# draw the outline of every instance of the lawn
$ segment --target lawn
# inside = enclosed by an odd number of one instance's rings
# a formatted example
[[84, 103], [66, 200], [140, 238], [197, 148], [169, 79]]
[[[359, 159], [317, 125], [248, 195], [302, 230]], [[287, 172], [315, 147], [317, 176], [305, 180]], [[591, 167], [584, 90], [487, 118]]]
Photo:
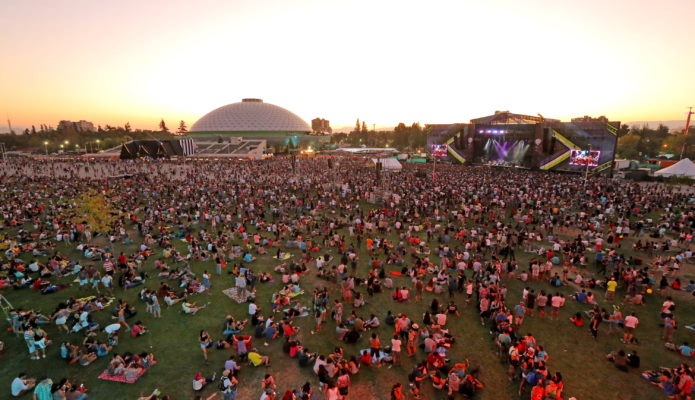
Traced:
[[[139, 313], [130, 323], [140, 319], [151, 331], [138, 339], [121, 334], [121, 343], [114, 350], [120, 352], [154, 351], [158, 363], [133, 385], [102, 381], [96, 378], [106, 367], [109, 357], [100, 358], [90, 366], [68, 365], [59, 357], [60, 341], [82, 342], [83, 334], [60, 334], [52, 323], [45, 328], [53, 342], [46, 359], [30, 361], [22, 338], [4, 329], [0, 334], [6, 346], [0, 366], [0, 392], [9, 394], [10, 382], [21, 370], [34, 377], [47, 376], [57, 380], [63, 377], [85, 384], [93, 399], [134, 399], [157, 388], [174, 399], [193, 399], [191, 381], [197, 371], [207, 375], [220, 371], [231, 351], [210, 349], [210, 364], [205, 364], [197, 339], [200, 329], [207, 329], [215, 340], [221, 338], [222, 320], [227, 313], [243, 319], [247, 313], [247, 306], [230, 300], [221, 291], [233, 285], [233, 278], [225, 272], [221, 277], [213, 275], [211, 293], [194, 296], [194, 302], [209, 305], [195, 316], [182, 315], [179, 307], [168, 308], [164, 304], [160, 320], [145, 313], [145, 307], [136, 296], [141, 287], [125, 290], [117, 287], [116, 295], [137, 306]], [[606, 353], [621, 348], [638, 351], [642, 358], [642, 370], [675, 365], [684, 361], [679, 355], [665, 350], [661, 340], [658, 313], [662, 299], [654, 293], [647, 298], [647, 305], [634, 308], [641, 322], [636, 332], [640, 345], [621, 345], [622, 332], [608, 335], [605, 323], [596, 342], [585, 328], [576, 328], [567, 321], [571, 314], [588, 309], [569, 300], [558, 322], [527, 317], [522, 331], [532, 333], [549, 354], [548, 370], [562, 372], [565, 384], [565, 399], [574, 396], [579, 400], [628, 399], [661, 399], [665, 397], [660, 390], [651, 386], [639, 376], [640, 371], [620, 372], [603, 358]], [[507, 381], [507, 365], [499, 360], [487, 327], [482, 326], [474, 306], [465, 306], [464, 295], [456, 294], [454, 299], [461, 309], [461, 318], [449, 317], [447, 325], [458, 341], [447, 356], [454, 362], [468, 360], [480, 366], [485, 387], [476, 397], [482, 399], [515, 399], [518, 381]], [[281, 340], [272, 341], [267, 348], [260, 339], [253, 339], [260, 353], [271, 356], [271, 365], [266, 368], [242, 367], [238, 399], [258, 399], [261, 393], [260, 381], [265, 373], [274, 374], [282, 396], [283, 390], [299, 387], [307, 380], [318, 389], [318, 381], [309, 368], [299, 369], [296, 361], [283, 354]], [[416, 358], [406, 359], [400, 367], [362, 370], [353, 380], [350, 398], [387, 399], [390, 386], [397, 381], [407, 385], [407, 376], [414, 362], [422, 359], [421, 352]], [[382, 321], [382, 327], [377, 330], [383, 342], [387, 344], [394, 330], [383, 323], [387, 310], [405, 313], [418, 322], [434, 296], [427, 292], [423, 303], [395, 304], [386, 292], [367, 298], [367, 305], [357, 313], [365, 317], [374, 312]], [[1, 293], [16, 307], [39, 310], [50, 315], [58, 303], [70, 297], [83, 297], [92, 293], [73, 287], [45, 297], [28, 289]], [[312, 336], [313, 318], [294, 319], [301, 330], [299, 336], [306, 348], [326, 354], [332, 351], [335, 344], [333, 322], [328, 322], [321, 333]], [[280, 277], [271, 270], [278, 262], [266, 254], [251, 264], [255, 271], [270, 271], [275, 275], [276, 283], [258, 283], [257, 303], [268, 315], [271, 294], [282, 287]], [[676, 312], [681, 328], [676, 331], [675, 343], [693, 339], [693, 332], [681, 327], [695, 321], [691, 297], [678, 292], [675, 296], [678, 306]], [[509, 306], [519, 301], [523, 287], [551, 290], [547, 282], [524, 283], [518, 280], [507, 280]], [[311, 272], [300, 279], [306, 293], [298, 298], [305, 306], [310, 303], [312, 289], [328, 284]], [[112, 308], [93, 314], [102, 327], [111, 322]], [[366, 276], [368, 255], [362, 245], [357, 275]], [[359, 349], [369, 347], [365, 336], [357, 345], [343, 345], [346, 355], [356, 354]], [[444, 392], [435, 392], [427, 383], [423, 392], [426, 399], [446, 399]], [[198, 274], [206, 270], [214, 273], [214, 262], [193, 263], [193, 270]], [[154, 277], [153, 261], [160, 256], [161, 249], [155, 249], [157, 254], [146, 261], [144, 268]], [[135, 245], [113, 244], [114, 253], [135, 251]], [[73, 257], [79, 257], [80, 253], [62, 243], [58, 250]], [[686, 265], [680, 278], [693, 279], [692, 265]], [[151, 277], [145, 284], [155, 290], [161, 281]], [[596, 297], [602, 307], [608, 308], [615, 303], [605, 302], [601, 292]], [[559, 290], [568, 297], [577, 289], [565, 285]], [[395, 285], [411, 285], [407, 278], [394, 277]], [[517, 252], [523, 269], [531, 256]], [[623, 250], [629, 257], [632, 253], [630, 240], [623, 242]], [[216, 388], [212, 385], [204, 390], [204, 394], [212, 394]], [[185, 244], [178, 241], [176, 246], [185, 252]], [[346, 305], [344, 315], [348, 315], [353, 309]], [[620, 289], [616, 298], [621, 300], [624, 292]], [[250, 325], [243, 333], [253, 334]], [[339, 290], [333, 290], [331, 296], [339, 296]], [[594, 269], [589, 267], [587, 275], [592, 276]], [[624, 307], [624, 314], [633, 310], [629, 307]], [[295, 259], [300, 255], [294, 250]]]

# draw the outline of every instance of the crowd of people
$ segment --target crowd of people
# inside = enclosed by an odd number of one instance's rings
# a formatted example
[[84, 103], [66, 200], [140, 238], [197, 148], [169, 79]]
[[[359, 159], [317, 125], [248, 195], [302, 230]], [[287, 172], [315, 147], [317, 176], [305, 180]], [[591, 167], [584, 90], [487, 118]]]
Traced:
[[[296, 358], [299, 368], [311, 367], [318, 383], [280, 389], [270, 373], [263, 381], [260, 399], [348, 399], [354, 375], [373, 369], [412, 366], [411, 372], [390, 388], [391, 399], [420, 398], [425, 383], [451, 398], [470, 396], [485, 387], [478, 362], [452, 358], [450, 349], [463, 341], [464, 333], [447, 327], [447, 320], [460, 317], [462, 307], [474, 307], [481, 323], [490, 333], [491, 348], [508, 364], [508, 375], [519, 395], [536, 400], [566, 398], [562, 372], [551, 370], [550, 356], [523, 325], [527, 318], [558, 320], [567, 299], [586, 306], [585, 312], [566, 317], [598, 339], [601, 325], [623, 330], [622, 343], [638, 344], [640, 318], [653, 318], [636, 311], [623, 316], [617, 304], [610, 313], [601, 304], [623, 299], [622, 306], [639, 307], [649, 295], [668, 295], [657, 318], [664, 324], [663, 341], [685, 356], [694, 352], [686, 345], [678, 347], [672, 344], [677, 302], [692, 301], [681, 294], [695, 294], [695, 283], [682, 284], [681, 269], [692, 261], [691, 241], [695, 224], [690, 192], [656, 185], [563, 175], [504, 168], [438, 165], [436, 178], [423, 166], [409, 165], [398, 173], [378, 174], [360, 158], [335, 158], [330, 169], [325, 158], [300, 159], [294, 172], [288, 157], [259, 161], [172, 161], [168, 160], [94, 161], [17, 161], [5, 168], [0, 186], [0, 245], [5, 257], [0, 270], [0, 291], [10, 301], [16, 291], [31, 291], [60, 299], [53, 313], [11, 309], [12, 330], [25, 340], [31, 361], [46, 358], [46, 348], [59, 342], [62, 359], [85, 366], [112, 353], [109, 371], [117, 376], [138, 377], [154, 357], [145, 353], [127, 360], [113, 352], [125, 332], [134, 339], [151, 333], [144, 321], [166, 317], [161, 308], [179, 308], [184, 318], [215, 311], [205, 300], [216, 282], [232, 282], [228, 297], [249, 306], [246, 316], [221, 311], [222, 329], [199, 331], [199, 344], [206, 362], [211, 348], [232, 353], [219, 374], [195, 374], [191, 388], [197, 393], [212, 384], [225, 400], [236, 399], [238, 387], [245, 384], [242, 368], [269, 366], [275, 357]], [[84, 399], [88, 393], [64, 379], [55, 384], [47, 378], [31, 379], [21, 373], [12, 385], [13, 397], [31, 391], [41, 400], [47, 384], [53, 399]], [[305, 345], [329, 327], [332, 353], [311, 352]], [[677, 397], [689, 395], [693, 373], [688, 366], [678, 367]], [[142, 306], [129, 304], [117, 295], [116, 289], [137, 291]], [[282, 283], [270, 298], [257, 297], [258, 285]], [[272, 341], [282, 341], [284, 356], [260, 351]], [[294, 320], [310, 315], [314, 329], [303, 332]], [[526, 285], [520, 297], [508, 295], [511, 280]], [[389, 304], [410, 303], [409, 312], [391, 313]], [[100, 327], [93, 315], [109, 312], [110, 323]], [[628, 365], [624, 350], [612, 354], [615, 364]], [[69, 288], [82, 294], [80, 299], [53, 294]], [[365, 344], [356, 354], [345, 354], [351, 344]], [[85, 339], [71, 344], [70, 332], [82, 334]], [[143, 399], [170, 398], [156, 391]], [[365, 313], [362, 308], [373, 301], [381, 304]], [[569, 287], [576, 294], [566, 297], [559, 288]]]

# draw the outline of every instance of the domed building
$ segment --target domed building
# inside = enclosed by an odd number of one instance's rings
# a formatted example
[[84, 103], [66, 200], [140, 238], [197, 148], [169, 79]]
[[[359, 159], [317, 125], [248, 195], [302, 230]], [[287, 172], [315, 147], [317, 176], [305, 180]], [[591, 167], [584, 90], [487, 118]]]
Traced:
[[192, 125], [189, 134], [194, 137], [214, 136], [218, 137], [233, 136], [241, 136], [251, 138], [261, 138], [275, 141], [282, 140], [286, 137], [305, 135], [311, 132], [311, 127], [303, 120], [293, 113], [281, 107], [264, 102], [260, 99], [247, 98], [239, 102], [220, 107], [206, 114]]

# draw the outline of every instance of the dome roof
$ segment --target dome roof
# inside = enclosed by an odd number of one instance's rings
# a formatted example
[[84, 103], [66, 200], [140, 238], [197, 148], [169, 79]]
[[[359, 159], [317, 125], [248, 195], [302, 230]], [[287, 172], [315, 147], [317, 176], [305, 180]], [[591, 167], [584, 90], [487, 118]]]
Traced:
[[243, 99], [242, 102], [230, 104], [216, 109], [208, 113], [191, 126], [190, 132], [210, 132], [259, 131], [311, 132], [310, 126], [295, 114], [281, 107], [264, 102], [260, 99]]

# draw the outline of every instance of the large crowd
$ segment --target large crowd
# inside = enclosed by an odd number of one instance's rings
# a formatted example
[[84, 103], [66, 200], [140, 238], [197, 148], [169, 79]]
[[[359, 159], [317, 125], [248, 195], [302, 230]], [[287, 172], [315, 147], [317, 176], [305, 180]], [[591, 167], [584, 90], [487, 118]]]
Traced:
[[[621, 330], [625, 346], [638, 341], [640, 315], [602, 307], [598, 299], [630, 305], [643, 304], [646, 296], [674, 290], [695, 293], [695, 282], [681, 278], [680, 270], [692, 261], [693, 193], [659, 184], [648, 184], [506, 168], [472, 167], [438, 164], [435, 177], [429, 165], [407, 165], [398, 173], [378, 173], [361, 158], [315, 158], [301, 158], [293, 171], [290, 158], [278, 157], [260, 161], [171, 161], [167, 160], [95, 161], [14, 160], [4, 170], [0, 187], [0, 244], [5, 257], [0, 270], [0, 293], [10, 301], [18, 289], [46, 296], [76, 285], [85, 295], [61, 299], [54, 310], [11, 309], [11, 329], [24, 340], [31, 360], [45, 359], [47, 346], [59, 346], [63, 361], [87, 366], [102, 357], [110, 358], [105, 377], [134, 382], [156, 363], [156, 354], [117, 352], [122, 336], [156, 335], [145, 322], [162, 316], [162, 307], [174, 307], [191, 316], [208, 311], [204, 295], [222, 273], [234, 276], [229, 298], [248, 305], [248, 313], [220, 315], [223, 335], [217, 340], [205, 329], [198, 333], [202, 357], [207, 361], [209, 349], [226, 349], [231, 354], [217, 374], [193, 376], [192, 389], [200, 393], [211, 384], [224, 400], [236, 399], [238, 387], [245, 384], [242, 369], [270, 365], [278, 357], [296, 358], [299, 367], [311, 366], [319, 384], [280, 388], [271, 374], [264, 376], [259, 399], [348, 399], [352, 376], [373, 368], [412, 365], [409, 375], [389, 384], [391, 399], [420, 398], [423, 385], [430, 385], [452, 399], [486, 391], [477, 361], [451, 358], [450, 349], [461, 342], [463, 333], [447, 327], [447, 319], [458, 318], [462, 307], [475, 307], [485, 328], [519, 395], [536, 400], [566, 398], [562, 372], [551, 369], [553, 356], [523, 328], [527, 318], [567, 319], [598, 338], [602, 329]], [[89, 398], [83, 386], [59, 377], [31, 376], [19, 370], [10, 390], [14, 397], [32, 392], [38, 400]], [[689, 397], [694, 375], [691, 367], [686, 364], [648, 376], [676, 399]], [[672, 343], [677, 319], [677, 297], [664, 297], [660, 315], [666, 347], [690, 358], [695, 352], [687, 343]], [[388, 296], [391, 302], [412, 304], [407, 313], [391, 313], [385, 301], [380, 314], [359, 312], [371, 296]], [[333, 330], [333, 353], [312, 352], [305, 343], [325, 328]], [[640, 367], [637, 352], [618, 349], [606, 357], [621, 369]], [[507, 281], [546, 282], [544, 290], [525, 289], [520, 297], [507, 296]], [[268, 299], [256, 297], [258, 284], [281, 279], [283, 286]], [[141, 304], [129, 304], [117, 296], [116, 287], [137, 290]], [[264, 354], [260, 342], [282, 341], [284, 355]], [[586, 312], [563, 316], [562, 308], [570, 301], [586, 304]], [[314, 329], [302, 333], [294, 318], [310, 316]], [[92, 316], [101, 312], [113, 314], [112, 323], [101, 327]], [[90, 197], [103, 199], [108, 210], [84, 207]], [[357, 354], [346, 354], [344, 343], [365, 344]], [[277, 263], [264, 268], [255, 259], [272, 255]], [[557, 288], [568, 285], [576, 290], [573, 296], [562, 295]], [[170, 399], [157, 390], [141, 399]], [[197, 262], [210, 266], [200, 274], [192, 269]], [[60, 253], [62, 244], [76, 250], [77, 255]], [[626, 256], [622, 242], [632, 242], [630, 256]], [[306, 285], [308, 279], [317, 279], [326, 285]], [[521, 254], [531, 255], [529, 263], [520, 261]], [[426, 291], [433, 301], [423, 302]]]

